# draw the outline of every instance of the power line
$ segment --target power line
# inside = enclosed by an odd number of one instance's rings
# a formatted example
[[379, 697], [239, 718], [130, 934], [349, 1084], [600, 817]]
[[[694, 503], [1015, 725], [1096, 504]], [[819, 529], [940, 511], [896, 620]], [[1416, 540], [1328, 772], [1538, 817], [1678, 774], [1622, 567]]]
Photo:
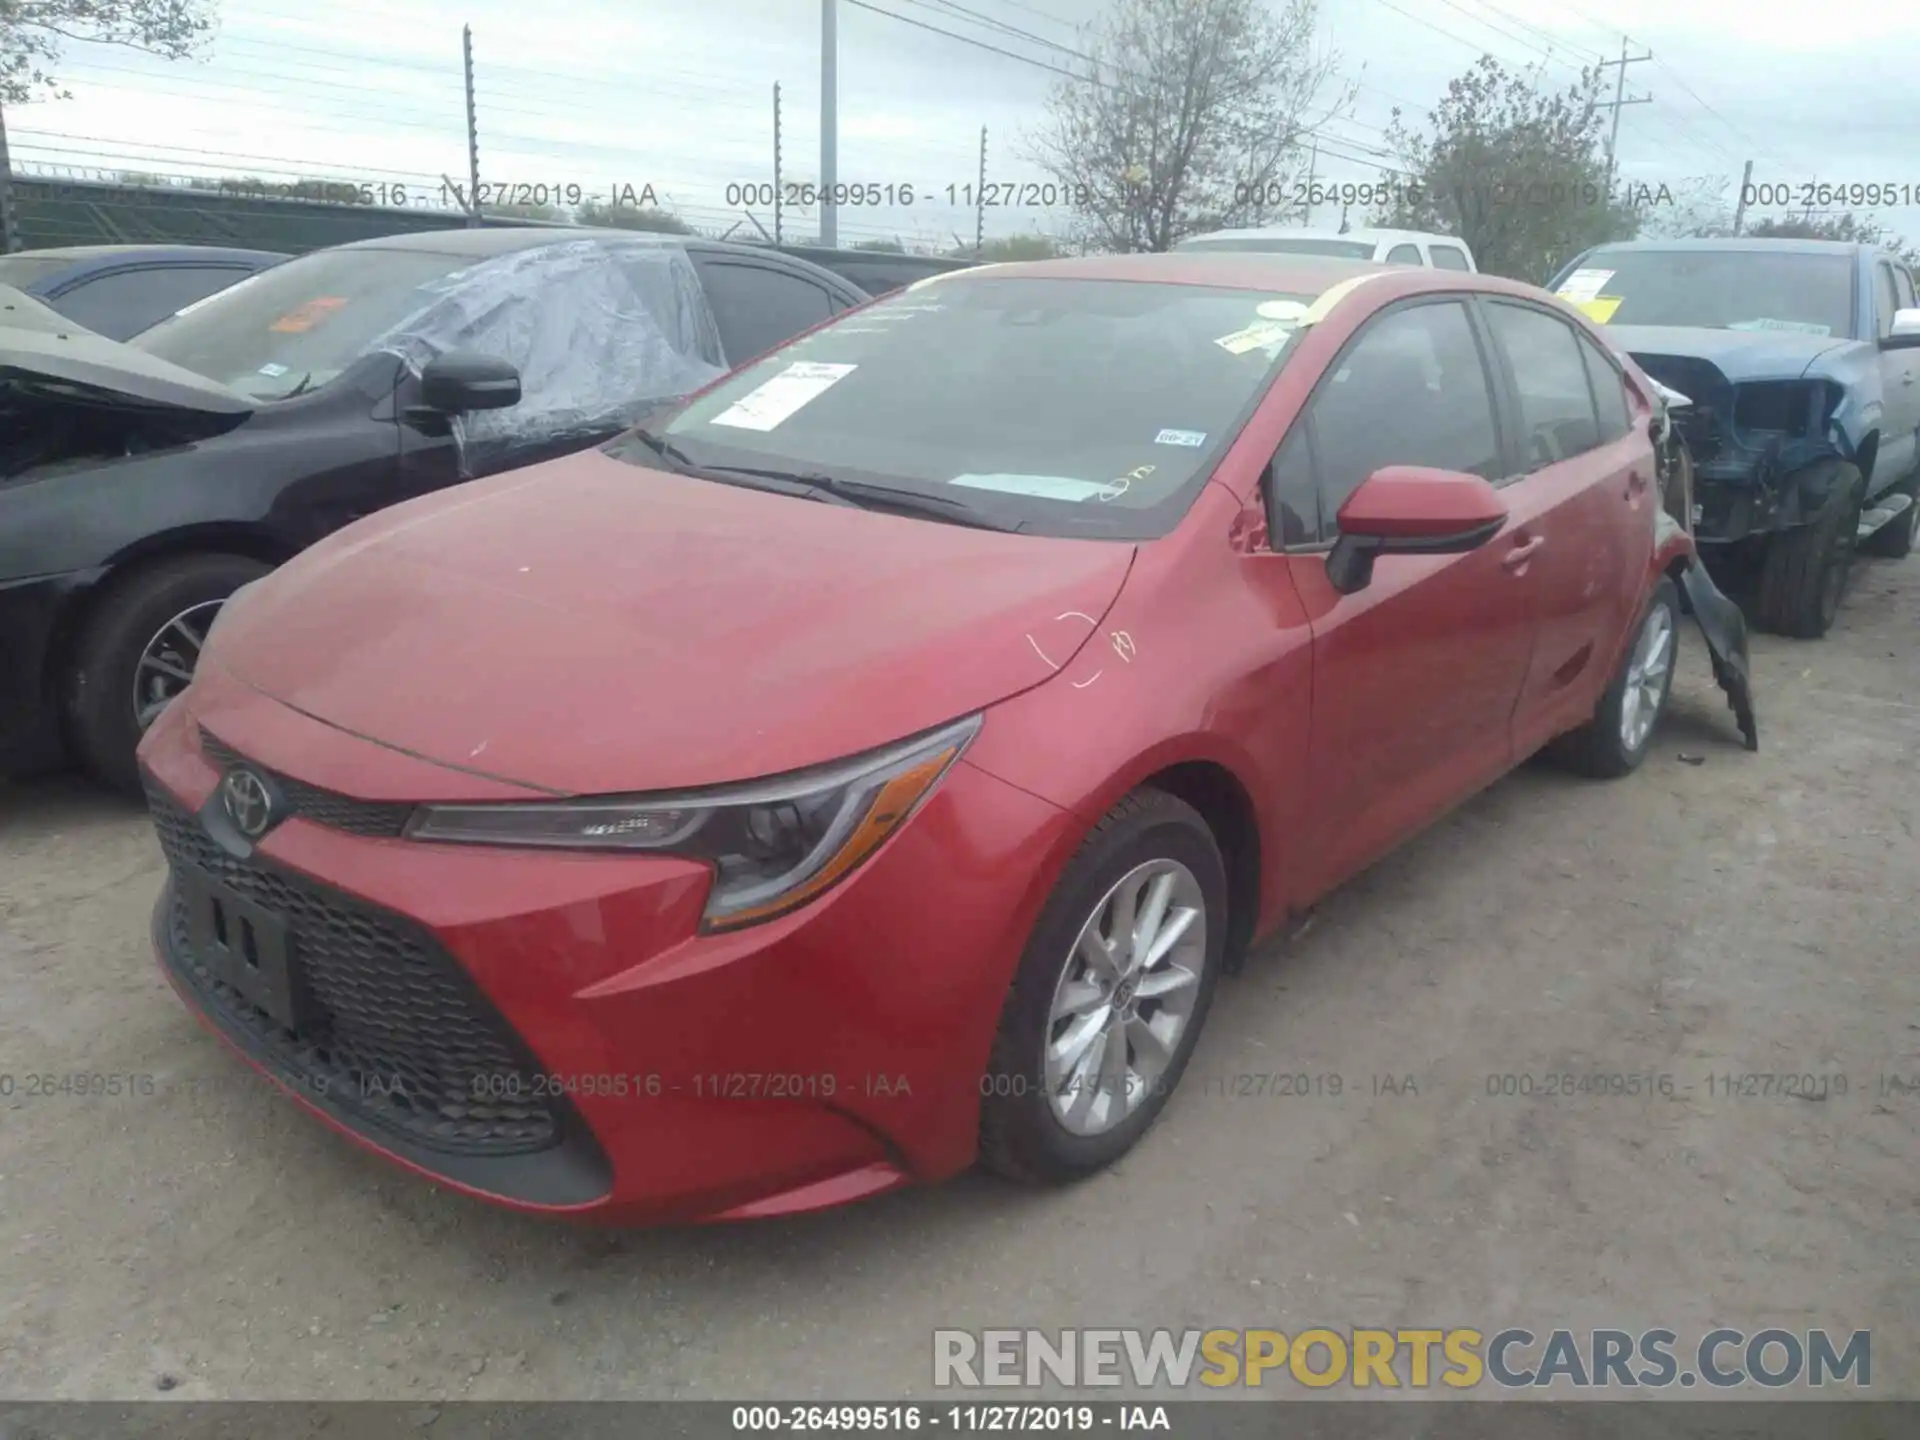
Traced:
[[945, 37], [989, 51], [1070, 79], [1082, 79], [1072, 72], [965, 35], [956, 33], [869, 3], [865, 0], [844, 0], [847, 4]]

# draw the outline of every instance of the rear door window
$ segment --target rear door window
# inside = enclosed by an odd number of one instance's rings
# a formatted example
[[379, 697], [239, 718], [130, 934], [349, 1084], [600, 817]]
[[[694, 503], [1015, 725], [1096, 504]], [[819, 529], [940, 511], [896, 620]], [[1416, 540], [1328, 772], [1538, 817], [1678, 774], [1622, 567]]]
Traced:
[[1631, 429], [1631, 413], [1623, 374], [1603, 352], [1588, 337], [1575, 333], [1585, 362], [1595, 402], [1600, 443], [1608, 443], [1626, 436]]
[[1497, 300], [1485, 307], [1495, 339], [1507, 357], [1520, 403], [1524, 445], [1529, 471], [1572, 458], [1600, 444], [1600, 429], [1586, 366], [1573, 327], [1545, 311]]
[[1465, 253], [1456, 246], [1436, 243], [1429, 246], [1433, 265], [1437, 268], [1462, 271], [1471, 271], [1471, 266]]
[[1385, 258], [1386, 263], [1420, 266], [1424, 263], [1417, 244], [1403, 243], [1393, 247]]

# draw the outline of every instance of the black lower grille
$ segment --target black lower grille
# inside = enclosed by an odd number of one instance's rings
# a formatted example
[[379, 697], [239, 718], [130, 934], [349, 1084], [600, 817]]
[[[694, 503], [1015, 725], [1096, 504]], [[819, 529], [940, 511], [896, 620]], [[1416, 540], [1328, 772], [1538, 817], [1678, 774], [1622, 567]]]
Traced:
[[295, 1032], [222, 980], [193, 944], [193, 926], [177, 882], [162, 957], [214, 1021], [240, 1038], [294, 1089], [327, 1096], [333, 1108], [369, 1129], [384, 1130], [421, 1147], [452, 1155], [505, 1157], [558, 1145], [566, 1128], [560, 1100], [535, 1091], [533, 1058], [459, 965], [427, 932], [401, 917], [363, 904], [258, 858], [236, 859], [213, 841], [191, 815], [149, 779], [146, 794], [163, 850], [176, 877], [190, 867], [286, 924], [311, 1011]]
[[256, 764], [203, 728], [200, 732], [202, 751], [210, 763], [223, 770], [243, 762], [273, 779], [288, 804], [289, 812], [318, 824], [357, 835], [384, 838], [400, 837], [414, 808], [410, 803], [370, 801], [334, 792]]

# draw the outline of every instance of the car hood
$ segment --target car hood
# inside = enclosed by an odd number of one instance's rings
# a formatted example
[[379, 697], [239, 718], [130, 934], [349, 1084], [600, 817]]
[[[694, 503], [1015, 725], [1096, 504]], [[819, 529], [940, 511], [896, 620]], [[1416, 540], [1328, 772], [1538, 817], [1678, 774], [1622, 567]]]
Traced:
[[[1049, 679], [1085, 643], [1119, 591], [1134, 554], [1129, 544], [1008, 534], [782, 496], [639, 467], [594, 451], [452, 489], [372, 516], [302, 554], [228, 605], [206, 658], [264, 694], [335, 727], [458, 770], [566, 794], [668, 790], [766, 776], [844, 757], [912, 735]], [[352, 776], [303, 776], [351, 792]]]
[[1786, 331], [1742, 331], [1708, 328], [1610, 325], [1604, 328], [1612, 344], [1638, 358], [1649, 355], [1695, 358], [1709, 363], [1733, 384], [1758, 379], [1789, 379], [1801, 377], [1821, 354], [1856, 342], [1843, 338]]
[[252, 413], [255, 403], [228, 387], [145, 352], [101, 336], [69, 320], [14, 287], [0, 286], [0, 381], [29, 394], [90, 404], [152, 409], [171, 409], [224, 417], [239, 417]]

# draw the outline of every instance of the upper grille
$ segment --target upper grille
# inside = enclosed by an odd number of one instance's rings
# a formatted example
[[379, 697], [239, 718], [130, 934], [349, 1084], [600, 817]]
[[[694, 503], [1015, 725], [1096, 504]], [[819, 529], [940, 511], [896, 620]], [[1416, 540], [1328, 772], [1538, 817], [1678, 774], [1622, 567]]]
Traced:
[[193, 947], [186, 902], [176, 885], [163, 959], [221, 1027], [245, 1038], [279, 1076], [296, 1089], [322, 1094], [353, 1120], [391, 1131], [419, 1145], [455, 1155], [498, 1156], [545, 1149], [562, 1139], [561, 1101], [534, 1087], [535, 1062], [462, 969], [425, 931], [398, 916], [363, 904], [256, 857], [242, 861], [221, 850], [190, 814], [149, 779], [146, 796], [164, 852], [175, 871], [190, 865], [284, 921], [315, 1015], [300, 1033], [287, 1029], [216, 975]]
[[368, 801], [327, 790], [255, 763], [203, 728], [200, 732], [202, 752], [213, 765], [224, 770], [242, 762], [272, 778], [288, 803], [291, 813], [321, 825], [358, 835], [380, 838], [399, 838], [414, 808], [410, 803]]

